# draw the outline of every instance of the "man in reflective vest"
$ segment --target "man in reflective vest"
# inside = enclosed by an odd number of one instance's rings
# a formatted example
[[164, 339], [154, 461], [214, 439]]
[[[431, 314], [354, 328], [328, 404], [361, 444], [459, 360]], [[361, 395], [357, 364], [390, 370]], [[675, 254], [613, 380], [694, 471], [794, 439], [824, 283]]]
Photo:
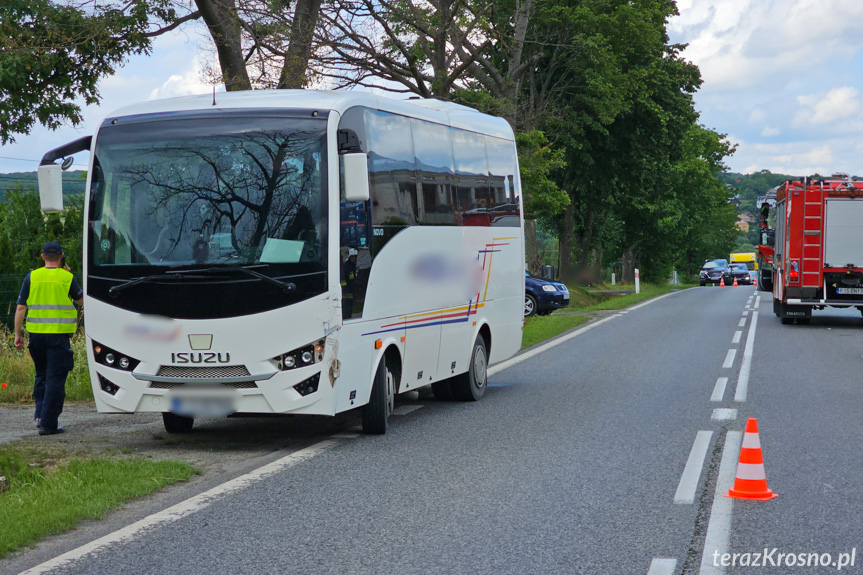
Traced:
[[29, 334], [29, 350], [35, 366], [34, 398], [36, 403], [35, 415], [39, 435], [51, 435], [64, 432], [57, 422], [63, 408], [66, 378], [73, 365], [73, 356], [70, 341], [77, 327], [77, 311], [74, 304], [83, 306], [83, 293], [68, 267], [63, 265], [64, 253], [59, 243], [49, 242], [44, 245], [41, 256], [46, 265], [42, 268], [33, 270], [25, 279], [18, 299], [14, 325], [15, 335], [14, 345], [19, 350], [23, 350], [22, 326], [26, 314], [26, 329]]

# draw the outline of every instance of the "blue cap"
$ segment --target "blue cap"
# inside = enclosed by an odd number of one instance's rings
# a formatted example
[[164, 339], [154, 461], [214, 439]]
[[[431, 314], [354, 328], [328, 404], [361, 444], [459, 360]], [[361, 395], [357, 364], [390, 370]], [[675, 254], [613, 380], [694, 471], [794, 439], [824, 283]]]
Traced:
[[42, 253], [45, 254], [62, 254], [63, 250], [60, 244], [56, 242], [48, 242], [43, 246]]

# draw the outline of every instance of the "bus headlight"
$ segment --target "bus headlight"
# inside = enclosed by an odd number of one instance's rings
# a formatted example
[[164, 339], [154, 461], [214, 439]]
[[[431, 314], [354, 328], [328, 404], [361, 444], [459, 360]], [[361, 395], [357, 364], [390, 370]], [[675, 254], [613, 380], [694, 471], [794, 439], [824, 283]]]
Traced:
[[93, 341], [93, 349], [95, 361], [100, 364], [125, 371], [133, 371], [138, 365], [140, 361], [103, 345]]
[[315, 364], [323, 361], [323, 356], [325, 340], [322, 339], [292, 351], [275, 357], [270, 360], [278, 369], [284, 371]]

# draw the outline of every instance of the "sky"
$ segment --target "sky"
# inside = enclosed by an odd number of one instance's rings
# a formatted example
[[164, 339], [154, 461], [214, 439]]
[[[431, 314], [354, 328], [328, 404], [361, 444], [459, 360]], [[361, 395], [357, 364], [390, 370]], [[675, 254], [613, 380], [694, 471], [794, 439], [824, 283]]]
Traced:
[[[678, 0], [679, 15], [669, 21], [669, 33], [673, 43], [687, 44], [682, 56], [699, 66], [704, 84], [694, 98], [702, 125], [727, 135], [738, 151], [725, 161], [732, 172], [751, 173], [763, 170], [800, 176], [841, 172], [863, 176], [863, 35], [860, 31], [863, 11], [862, 0]], [[157, 38], [152, 55], [132, 57], [115, 75], [100, 82], [101, 104], [83, 108], [84, 122], [78, 127], [64, 127], [56, 131], [36, 126], [30, 135], [16, 137], [16, 143], [0, 147], [0, 173], [35, 170], [42, 155], [48, 150], [95, 131], [102, 119], [118, 108], [138, 101], [212, 92], [212, 86], [204, 80], [204, 70], [215, 63], [199, 27], [191, 26]], [[86, 154], [77, 154], [75, 169], [86, 169]]]

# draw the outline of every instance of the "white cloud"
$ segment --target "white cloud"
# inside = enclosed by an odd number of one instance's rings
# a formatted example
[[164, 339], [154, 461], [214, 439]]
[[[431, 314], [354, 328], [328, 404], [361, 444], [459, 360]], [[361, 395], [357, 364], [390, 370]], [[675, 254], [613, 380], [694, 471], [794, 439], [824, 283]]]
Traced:
[[[196, 57], [188, 68], [183, 72], [179, 74], [172, 74], [168, 78], [161, 86], [151, 91], [148, 99], [152, 100], [207, 93], [213, 91], [213, 85], [204, 80], [204, 66], [202, 65], [200, 57]], [[224, 91], [224, 85], [219, 85], [216, 91]]]
[[797, 122], [817, 125], [827, 125], [851, 119], [859, 119], [861, 106], [858, 97], [858, 90], [852, 87], [846, 86], [830, 90], [821, 96], [814, 95], [798, 96], [797, 101], [804, 108], [797, 116]]
[[765, 126], [761, 132], [761, 137], [771, 137], [776, 136], [781, 134], [781, 131], [779, 129], [769, 126]]
[[766, 113], [763, 109], [759, 108], [755, 108], [750, 112], [749, 119], [749, 123], [760, 123], [764, 121], [767, 117]]

